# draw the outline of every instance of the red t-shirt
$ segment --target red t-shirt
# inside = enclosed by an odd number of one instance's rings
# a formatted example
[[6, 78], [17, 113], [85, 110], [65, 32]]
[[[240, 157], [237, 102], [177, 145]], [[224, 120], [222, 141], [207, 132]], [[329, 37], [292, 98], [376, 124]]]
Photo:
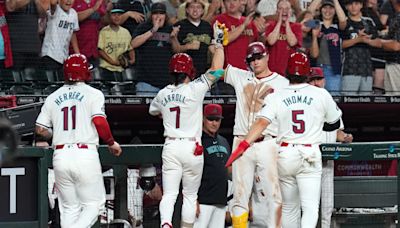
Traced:
[[[225, 68], [229, 64], [238, 68], [242, 69], [247, 70], [247, 66], [245, 62], [246, 52], [247, 48], [250, 43], [258, 40], [258, 31], [256, 27], [252, 21], [246, 28], [242, 34], [235, 40], [231, 42], [224, 48], [225, 54]], [[217, 20], [221, 23], [225, 24], [229, 31], [231, 31], [237, 27], [244, 23], [245, 19], [243, 16], [239, 19], [228, 15], [228, 14], [224, 13], [224, 14], [217, 15], [212, 24]]]
[[[79, 30], [76, 34], [80, 51], [84, 55], [89, 58], [92, 57], [96, 58], [99, 56], [97, 46], [98, 44], [99, 32], [101, 24], [100, 18], [105, 15], [106, 11], [106, 5], [103, 3], [97, 11], [83, 21], [79, 22]], [[73, 7], [76, 11], [78, 13], [92, 7], [96, 4], [97, 0], [92, 0], [88, 3], [83, 0], [75, 0]], [[72, 49], [70, 49], [70, 53], [73, 53]]]
[[[297, 23], [290, 23], [290, 26], [298, 41], [296, 45], [292, 47], [289, 46], [287, 42], [286, 31], [285, 26], [282, 25], [280, 29], [280, 34], [278, 39], [274, 45], [270, 46], [266, 43], [269, 53], [269, 62], [268, 64], [271, 71], [276, 72], [281, 75], [286, 75], [286, 71], [288, 59], [291, 54], [296, 51], [296, 49], [302, 47], [302, 35], [301, 24]], [[266, 23], [266, 29], [265, 33], [266, 37], [273, 31], [277, 23], [276, 21], [272, 21]]]

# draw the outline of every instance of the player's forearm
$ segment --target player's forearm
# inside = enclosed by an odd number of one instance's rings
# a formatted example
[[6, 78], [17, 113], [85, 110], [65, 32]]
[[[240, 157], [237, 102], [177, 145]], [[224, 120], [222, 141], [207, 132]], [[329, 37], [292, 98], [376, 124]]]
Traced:
[[224, 64], [224, 49], [222, 45], [218, 46], [218, 44], [216, 45], [214, 45], [214, 52], [211, 65], [211, 69], [214, 70], [223, 68]]
[[97, 116], [92, 119], [92, 121], [95, 126], [99, 136], [106, 144], [110, 146], [114, 144], [114, 139], [111, 132], [109, 125], [105, 117], [99, 116]]
[[256, 120], [251, 127], [250, 131], [248, 133], [245, 138], [245, 142], [246, 141], [250, 144], [252, 143], [261, 136], [262, 133], [269, 124], [269, 122], [267, 119], [263, 118], [257, 118]]
[[47, 141], [51, 139], [52, 137], [52, 132], [48, 129], [41, 126], [36, 125], [35, 130], [35, 140], [36, 142], [43, 141]]

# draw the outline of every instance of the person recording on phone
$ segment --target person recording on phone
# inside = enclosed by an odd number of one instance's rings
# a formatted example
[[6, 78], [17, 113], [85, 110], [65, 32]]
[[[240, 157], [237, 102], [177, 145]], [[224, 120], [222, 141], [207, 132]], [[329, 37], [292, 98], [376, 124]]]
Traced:
[[312, 34], [312, 41], [310, 49], [310, 57], [315, 58], [318, 66], [322, 68], [326, 79], [325, 89], [329, 91], [333, 95], [340, 95], [342, 84], [342, 78], [341, 74], [342, 64], [341, 52], [342, 46], [342, 32], [346, 27], [347, 23], [346, 16], [338, 0], [314, 0], [308, 9], [315, 17], [317, 13], [317, 7], [319, 6], [320, 15], [316, 19], [320, 20], [320, 25], [313, 29]]

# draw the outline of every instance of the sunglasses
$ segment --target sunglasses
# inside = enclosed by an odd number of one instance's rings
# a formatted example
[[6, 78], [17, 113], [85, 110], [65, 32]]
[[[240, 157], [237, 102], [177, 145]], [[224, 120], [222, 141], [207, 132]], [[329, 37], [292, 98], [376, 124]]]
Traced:
[[217, 121], [217, 122], [221, 121], [221, 118], [220, 117], [216, 117], [210, 116], [205, 118], [210, 121]]
[[265, 56], [263, 55], [255, 55], [251, 57], [246, 59], [248, 63], [250, 63], [256, 60], [259, 60], [263, 58]]

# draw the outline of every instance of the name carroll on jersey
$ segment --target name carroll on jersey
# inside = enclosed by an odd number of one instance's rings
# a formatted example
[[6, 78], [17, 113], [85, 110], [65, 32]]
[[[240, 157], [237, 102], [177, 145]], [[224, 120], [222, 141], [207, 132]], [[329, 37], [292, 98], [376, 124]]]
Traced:
[[161, 100], [161, 104], [165, 107], [169, 102], [176, 102], [185, 103], [185, 101], [186, 97], [184, 95], [178, 94], [170, 94], [166, 96]]
[[57, 105], [59, 105], [63, 102], [69, 100], [76, 100], [82, 102], [84, 95], [79, 92], [73, 91], [75, 92], [64, 93], [56, 98], [54, 101]]
[[304, 104], [311, 105], [311, 103], [313, 100], [313, 98], [311, 97], [304, 96], [304, 97], [301, 95], [296, 95], [298, 96], [294, 96], [288, 97], [281, 101], [287, 106], [294, 104], [302, 103]]

